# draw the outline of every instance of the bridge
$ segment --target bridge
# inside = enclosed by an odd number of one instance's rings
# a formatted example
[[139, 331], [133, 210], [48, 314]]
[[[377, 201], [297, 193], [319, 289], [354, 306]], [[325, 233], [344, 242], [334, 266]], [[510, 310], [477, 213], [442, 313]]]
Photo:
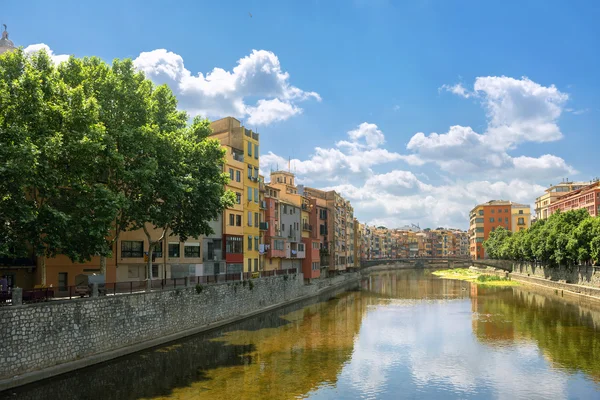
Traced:
[[380, 265], [402, 264], [414, 266], [416, 268], [438, 267], [457, 268], [467, 268], [471, 266], [476, 266], [481, 268], [492, 267], [512, 272], [512, 262], [501, 260], [493, 260], [489, 259], [481, 260], [471, 260], [470, 258], [458, 257], [420, 257], [418, 258], [386, 258], [361, 261], [361, 268], [363, 268]]

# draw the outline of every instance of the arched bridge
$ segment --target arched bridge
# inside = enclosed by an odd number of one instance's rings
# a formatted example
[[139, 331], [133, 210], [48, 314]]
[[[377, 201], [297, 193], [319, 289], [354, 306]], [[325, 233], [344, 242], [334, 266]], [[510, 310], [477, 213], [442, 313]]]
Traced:
[[452, 257], [422, 257], [418, 258], [391, 258], [368, 260], [361, 261], [361, 268], [383, 265], [402, 264], [415, 267], [416, 268], [437, 267], [460, 268], [467, 268], [471, 266], [475, 266], [481, 268], [492, 267], [512, 272], [512, 263], [504, 260], [471, 260], [470, 258]]

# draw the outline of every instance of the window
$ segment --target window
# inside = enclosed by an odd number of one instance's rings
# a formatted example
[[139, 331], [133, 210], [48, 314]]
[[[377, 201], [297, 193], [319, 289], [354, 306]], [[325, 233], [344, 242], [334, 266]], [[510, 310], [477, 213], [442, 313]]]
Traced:
[[505, 222], [508, 223], [509, 222], [509, 218], [505, 218]]
[[63, 291], [68, 289], [68, 273], [60, 272], [62, 273], [58, 273], [58, 284], [59, 290], [63, 290]]
[[502, 213], [502, 209], [498, 209], [498, 213]]
[[184, 248], [184, 257], [189, 258], [199, 258], [200, 256], [200, 243], [185, 243]]
[[284, 232], [285, 232], [285, 224], [282, 223], [281, 226], [281, 231]]
[[259, 202], [259, 191], [256, 187], [254, 190], [254, 202], [257, 203]]
[[163, 257], [163, 250], [162, 241], [160, 242], [154, 243], [153, 248], [153, 256], [157, 258], [159, 258]]
[[482, 216], [484, 215], [484, 211], [483, 210], [479, 210], [479, 215]]
[[284, 241], [280, 239], [281, 240], [274, 240], [274, 249], [277, 250], [284, 250]]
[[303, 252], [305, 251], [305, 247], [303, 243], [299, 243], [298, 246], [298, 250], [299, 252]]
[[258, 271], [258, 259], [254, 259], [254, 270], [255, 272]]
[[505, 212], [508, 213], [508, 209], [505, 209]]
[[236, 180], [237, 182], [241, 182], [241, 172], [238, 170], [235, 171], [236, 176]]
[[247, 245], [248, 249], [248, 250], [252, 250], [252, 242], [253, 238], [250, 234], [248, 237], [248, 242], [247, 240], [248, 246]]
[[242, 244], [242, 238], [240, 237], [232, 236], [228, 236], [226, 239], [226, 252], [232, 254], [239, 254], [243, 253]]
[[259, 238], [260, 237], [256, 236], [254, 238], [254, 250], [257, 251], [259, 250]]
[[491, 209], [491, 213], [494, 214], [495, 212], [495, 210], [493, 209]]
[[236, 226], [240, 226], [241, 228], [242, 224], [242, 216], [240, 215], [236, 215]]
[[313, 242], [312, 244], [312, 248], [315, 249], [319, 249], [320, 247], [320, 242]]
[[242, 194], [238, 192], [236, 192], [236, 202], [237, 204], [241, 204], [242, 198]]
[[525, 218], [518, 218], [518, 224], [521, 225], [525, 224], [524, 219]]
[[235, 215], [233, 214], [229, 214], [229, 224], [230, 226], [234, 226], [235, 224]]
[[523, 210], [519, 210], [518, 214], [523, 214]]
[[247, 170], [248, 178], [252, 178], [252, 168], [249, 164], [247, 167]]
[[238, 273], [242, 272], [243, 267], [243, 263], [230, 263], [232, 264], [227, 264], [227, 273]]
[[143, 258], [144, 241], [121, 241], [121, 258]]
[[260, 222], [259, 213], [254, 213], [254, 219], [255, 217], [254, 224], [257, 228], [260, 224]]
[[247, 198], [248, 204], [251, 200], [252, 201], [253, 196], [252, 193], [252, 189], [253, 188], [249, 187], [247, 189]]
[[252, 212], [250, 211], [248, 211], [248, 218], [247, 220], [248, 226], [252, 226]]
[[152, 277], [159, 277], [158, 266], [158, 264], [153, 264], [152, 267]]
[[475, 231], [478, 233], [482, 233], [484, 232], [484, 228], [482, 227], [476, 227]]
[[230, 180], [233, 181], [234, 179], [234, 171], [231, 167], [229, 170], [229, 172]]
[[254, 177], [257, 181], [258, 180], [259, 170], [258, 168], [254, 167]]
[[177, 258], [180, 257], [180, 243], [178, 242], [171, 242], [170, 244], [169, 242], [168, 248], [169, 254], [168, 252], [169, 257]]
[[312, 265], [312, 270], [314, 271], [319, 269], [319, 263], [317, 262], [313, 262]]
[[254, 147], [254, 158], [257, 159], [259, 158], [259, 149], [258, 145], [255, 144]]
[[247, 142], [247, 150], [248, 156], [252, 156], [252, 144], [251, 142]]
[[490, 222], [494, 222], [494, 218], [490, 218], [489, 222], [490, 220]]
[[248, 261], [248, 270], [249, 272], [252, 271], [252, 259], [249, 258]]

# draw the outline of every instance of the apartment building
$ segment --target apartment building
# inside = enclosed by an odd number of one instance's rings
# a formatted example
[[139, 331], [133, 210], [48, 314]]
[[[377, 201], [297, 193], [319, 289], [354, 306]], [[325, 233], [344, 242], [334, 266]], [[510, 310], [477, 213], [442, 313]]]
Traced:
[[588, 211], [589, 215], [595, 217], [600, 215], [600, 181], [596, 181], [565, 194], [562, 196], [557, 198], [548, 208], [548, 215], [552, 215], [559, 210], [563, 212], [572, 210], [585, 209]]
[[535, 211], [536, 219], [539, 220], [547, 219], [550, 215], [549, 207], [560, 198], [565, 196], [568, 192], [576, 191], [589, 185], [589, 182], [574, 182], [564, 181], [556, 185], [552, 185], [547, 189], [546, 189], [544, 194], [536, 199], [535, 204]]
[[230, 176], [230, 182], [227, 187], [236, 193], [236, 204], [231, 208], [225, 211], [223, 229], [223, 238], [225, 246], [225, 261], [227, 273], [252, 272], [259, 270], [260, 225], [259, 188], [259, 135], [251, 130], [242, 126], [239, 120], [232, 117], [227, 117], [211, 123], [212, 132], [211, 137], [218, 139], [227, 152], [225, 170]]
[[481, 259], [485, 258], [485, 252], [483, 248], [483, 242], [488, 238], [490, 233], [499, 227], [512, 231], [516, 231], [528, 228], [531, 222], [530, 206], [503, 200], [493, 200], [476, 206], [470, 212], [470, 226], [469, 230], [470, 244], [470, 254], [473, 259]]
[[280, 203], [279, 205], [280, 189], [266, 183], [265, 188], [265, 225], [263, 226], [265, 229], [263, 234], [264, 238], [264, 247], [265, 257], [264, 270], [276, 270], [282, 268], [282, 261], [286, 256], [286, 247], [285, 243], [286, 239], [281, 231], [280, 222]]

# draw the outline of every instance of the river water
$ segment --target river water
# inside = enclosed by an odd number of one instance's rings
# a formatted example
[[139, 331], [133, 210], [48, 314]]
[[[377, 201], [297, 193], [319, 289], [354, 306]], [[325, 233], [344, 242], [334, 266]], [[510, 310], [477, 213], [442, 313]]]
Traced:
[[217, 331], [191, 337], [181, 341], [8, 392], [0, 393], [0, 397], [20, 399], [228, 399], [454, 399], [600, 399], [600, 305], [575, 298], [563, 298], [560, 293], [526, 287], [486, 288], [465, 282], [437, 278], [426, 270], [402, 270], [375, 273], [361, 282], [361, 290], [330, 295], [253, 318]]

